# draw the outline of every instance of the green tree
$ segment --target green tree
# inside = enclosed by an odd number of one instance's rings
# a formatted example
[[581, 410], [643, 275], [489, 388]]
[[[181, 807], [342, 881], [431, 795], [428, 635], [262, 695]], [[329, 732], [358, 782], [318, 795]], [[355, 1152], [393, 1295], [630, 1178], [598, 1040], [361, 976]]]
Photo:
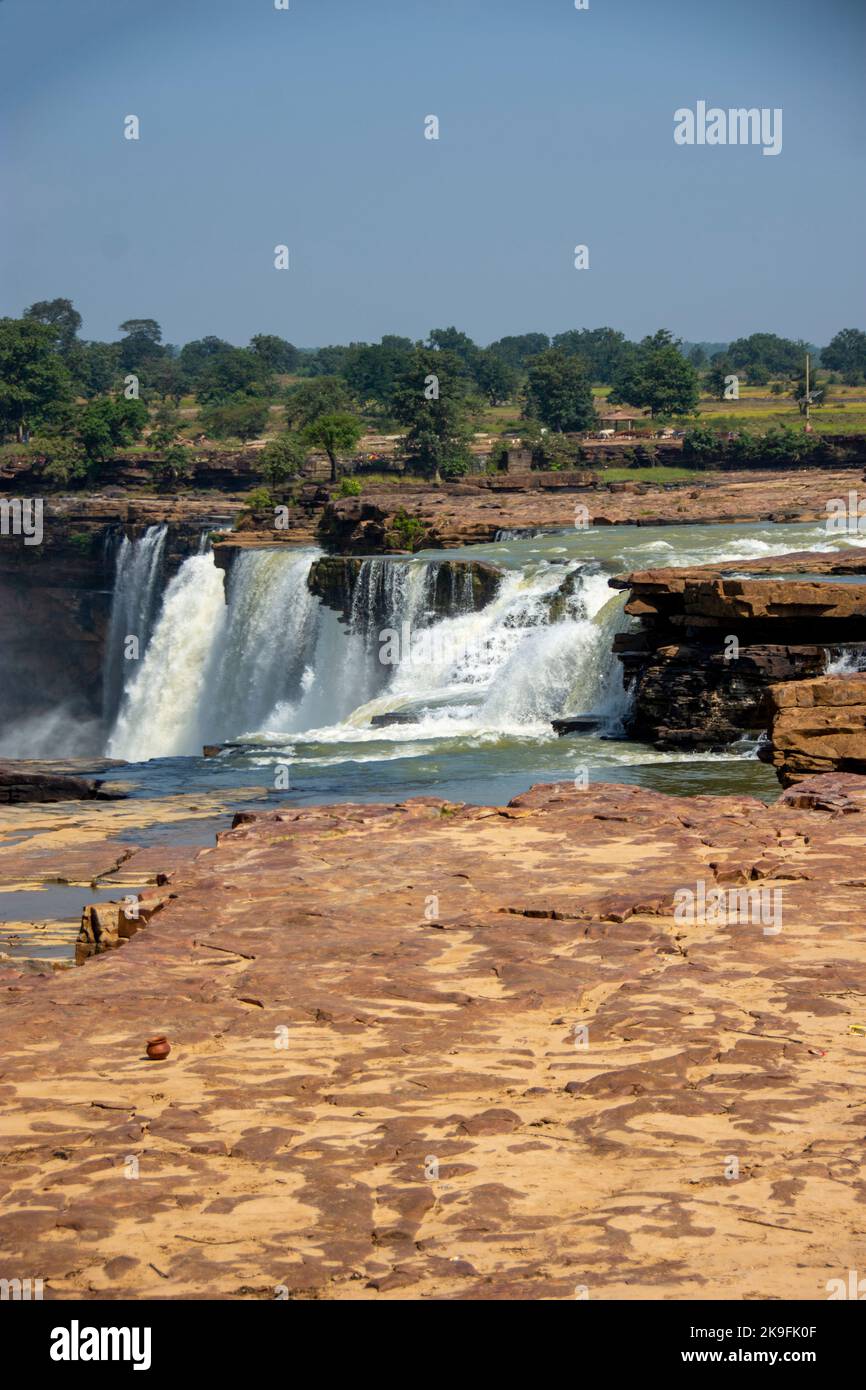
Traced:
[[19, 320], [5, 318], [0, 320], [0, 428], [5, 432], [15, 431], [20, 441], [31, 429], [48, 423], [72, 400], [72, 382], [69, 372], [56, 351], [56, 332], [52, 326], [27, 318]]
[[704, 376], [704, 384], [708, 393], [713, 397], [720, 400], [724, 399], [727, 384], [726, 377], [736, 374], [729, 360], [723, 358], [714, 362]]
[[277, 436], [269, 441], [259, 455], [261, 474], [267, 482], [271, 492], [275, 492], [287, 480], [298, 476], [306, 459], [307, 451], [300, 436], [292, 432], [287, 432]]
[[755, 333], [747, 337], [734, 340], [728, 347], [727, 355], [736, 370], [743, 370], [748, 374], [751, 367], [762, 366], [771, 375], [793, 376], [802, 364], [806, 348], [805, 343], [792, 341], [771, 333]]
[[187, 384], [185, 375], [179, 357], [166, 356], [146, 365], [144, 381], [147, 387], [164, 401], [172, 400], [177, 407], [185, 393]]
[[249, 349], [262, 363], [266, 373], [279, 373], [288, 374], [296, 371], [299, 360], [298, 349], [291, 343], [277, 335], [257, 334], [250, 340]]
[[430, 332], [427, 347], [439, 351], [449, 352], [459, 358], [470, 369], [480, 348], [463, 332], [452, 326], [444, 329], [435, 329]]
[[683, 442], [682, 457], [684, 462], [700, 467], [706, 467], [712, 462], [719, 460], [724, 452], [724, 446], [716, 430], [708, 425], [699, 424], [685, 431]]
[[185, 381], [191, 389], [195, 390], [202, 374], [214, 357], [234, 350], [231, 344], [213, 335], [209, 335], [202, 339], [192, 340], [182, 348], [178, 358]]
[[527, 416], [538, 420], [545, 426], [559, 433], [566, 431], [583, 431], [591, 428], [595, 420], [595, 413], [590, 375], [586, 364], [582, 358], [571, 355], [561, 347], [554, 347], [536, 357], [529, 368], [525, 407]]
[[45, 324], [53, 330], [55, 350], [64, 355], [73, 350], [82, 322], [81, 315], [76, 311], [71, 300], [64, 297], [46, 301], [38, 301], [25, 309], [23, 317]]
[[683, 357], [676, 342], [667, 330], [662, 329], [647, 337], [628, 354], [615, 378], [609, 400], [614, 404], [626, 404], [649, 409], [651, 415], [689, 415], [695, 410], [700, 396], [698, 375], [693, 365]]
[[349, 350], [344, 365], [344, 375], [349, 388], [360, 401], [374, 400], [381, 406], [386, 405], [393, 391], [396, 380], [406, 369], [412, 350], [411, 340], [391, 335], [383, 337], [379, 344], [355, 344]]
[[528, 333], [520, 335], [510, 335], [495, 341], [489, 345], [488, 351], [501, 359], [517, 371], [522, 371], [532, 359], [550, 347], [550, 340], [547, 334], [539, 333]]
[[333, 345], [320, 348], [310, 355], [306, 355], [302, 363], [311, 377], [328, 376], [326, 377], [342, 376], [347, 357], [351, 350], [348, 346]]
[[80, 343], [71, 355], [77, 384], [82, 395], [91, 398], [108, 393], [117, 386], [120, 373], [120, 355], [118, 345], [95, 341]]
[[866, 334], [861, 330], [850, 328], [839, 331], [833, 338], [828, 346], [821, 351], [821, 364], [833, 371], [851, 375], [858, 379], [866, 373]]
[[518, 374], [515, 369], [489, 349], [484, 349], [477, 353], [472, 363], [472, 372], [478, 389], [488, 402], [494, 406], [512, 397], [516, 393], [518, 382]]
[[259, 356], [249, 350], [233, 348], [213, 354], [200, 372], [196, 387], [197, 398], [203, 405], [222, 404], [242, 396], [257, 397], [266, 394], [270, 386], [270, 373]]
[[156, 456], [152, 470], [157, 482], [173, 488], [180, 481], [189, 477], [193, 471], [189, 450], [180, 441], [181, 420], [177, 409], [165, 402], [156, 410], [149, 438], [150, 446]]
[[391, 401], [392, 414], [407, 430], [404, 443], [407, 455], [422, 473], [438, 483], [444, 477], [458, 477], [467, 470], [470, 458], [469, 446], [472, 434], [469, 418], [469, 383], [464, 362], [449, 350], [415, 349], [406, 370], [396, 382]]
[[76, 434], [88, 463], [95, 464], [109, 462], [119, 448], [127, 447], [140, 438], [148, 421], [148, 411], [143, 402], [137, 399], [127, 399], [122, 396], [105, 396], [79, 407], [75, 428]]
[[347, 412], [336, 412], [322, 415], [306, 426], [303, 432], [303, 441], [313, 448], [321, 448], [328, 456], [331, 467], [331, 481], [336, 482], [339, 478], [341, 459], [354, 451], [363, 432], [361, 421], [354, 415]]
[[608, 327], [593, 329], [572, 330], [556, 335], [553, 339], [553, 347], [562, 349], [570, 355], [581, 357], [587, 364], [592, 380], [611, 384], [628, 347], [624, 333]]
[[162, 333], [159, 323], [152, 319], [130, 319], [120, 324], [118, 330], [126, 335], [119, 343], [120, 365], [125, 372], [139, 374], [148, 363], [165, 354], [161, 343]]
[[302, 430], [324, 415], [348, 411], [352, 405], [352, 396], [346, 383], [342, 378], [333, 376], [321, 376], [306, 380], [290, 387], [286, 395], [285, 417], [290, 428]]
[[235, 438], [245, 442], [260, 436], [265, 428], [269, 418], [269, 407], [265, 400], [250, 396], [237, 396], [211, 403], [203, 409], [200, 416], [202, 427], [209, 436], [216, 439]]

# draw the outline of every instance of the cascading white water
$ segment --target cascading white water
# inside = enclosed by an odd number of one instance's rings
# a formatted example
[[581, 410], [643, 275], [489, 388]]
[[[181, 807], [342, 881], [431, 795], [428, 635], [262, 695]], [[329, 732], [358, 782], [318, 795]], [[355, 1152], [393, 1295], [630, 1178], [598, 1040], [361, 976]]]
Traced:
[[200, 751], [198, 734], [208, 661], [225, 621], [223, 574], [217, 569], [211, 553], [187, 559], [166, 589], [160, 616], [148, 648], [127, 685], [118, 718], [108, 744], [107, 754], [133, 762]]
[[314, 638], [318, 604], [306, 587], [310, 565], [318, 551], [245, 551], [236, 557], [225, 594], [224, 576], [209, 552], [188, 558], [168, 586], [158, 622], [143, 659], [127, 684], [121, 708], [108, 748], [108, 754], [132, 761], [200, 752], [201, 745], [268, 726], [271, 710], [291, 708], [285, 703], [301, 689], [307, 651]]
[[471, 589], [462, 588], [464, 610], [424, 628], [411, 629], [406, 603], [394, 614], [393, 625], [399, 635], [398, 661], [384, 694], [354, 711], [349, 723], [361, 730], [373, 716], [396, 712], [415, 716], [403, 733], [470, 734], [530, 734], [562, 712], [597, 712], [614, 722], [624, 704], [618, 666], [611, 653], [613, 631], [622, 621], [622, 598], [611, 594], [605, 574], [580, 575], [558, 621], [551, 621], [550, 607], [567, 573], [562, 567], [544, 565], [532, 573], [506, 572], [495, 599], [477, 613], [471, 607]]
[[[167, 589], [160, 617], [142, 662], [128, 683], [108, 752], [131, 761], [199, 752], [202, 743], [246, 738], [250, 743], [279, 742], [297, 734], [328, 744], [383, 734], [370, 726], [374, 715], [399, 711], [404, 732], [436, 737], [536, 734], [558, 713], [593, 711], [615, 717], [622, 687], [611, 649], [612, 628], [621, 620], [622, 599], [612, 596], [602, 573], [572, 574], [568, 567], [544, 563], [530, 572], [505, 571], [495, 598], [476, 612], [470, 571], [449, 566], [449, 617], [437, 617], [434, 608], [440, 571], [437, 562], [373, 557], [361, 565], [346, 626], [311, 594], [306, 581], [317, 550], [242, 551], [235, 559], [226, 588], [210, 553], [188, 559]], [[383, 633], [391, 631], [403, 645], [393, 665], [383, 664]]]
[[117, 712], [124, 686], [125, 662], [125, 647], [128, 637], [137, 639], [140, 656], [146, 652], [159, 606], [163, 554], [168, 531], [167, 524], [150, 526], [141, 538], [131, 541], [124, 535], [117, 550], [112, 605], [108, 628], [103, 673], [103, 718], [110, 722]]
[[218, 641], [214, 644], [206, 675], [208, 689], [207, 738], [218, 739], [285, 723], [302, 688], [302, 679], [316, 631], [319, 604], [308, 589], [307, 578], [317, 550], [243, 551], [234, 560], [227, 587], [227, 617]]

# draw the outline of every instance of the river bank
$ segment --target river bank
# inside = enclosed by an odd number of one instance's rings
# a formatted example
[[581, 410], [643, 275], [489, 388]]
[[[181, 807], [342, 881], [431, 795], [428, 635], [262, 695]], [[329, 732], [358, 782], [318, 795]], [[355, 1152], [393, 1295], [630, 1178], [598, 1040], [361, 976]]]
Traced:
[[[506, 808], [464, 807], [433, 798], [396, 805], [301, 808], [250, 819], [173, 874], [165, 909], [121, 948], [53, 979], [4, 979], [1, 1020], [4, 1245], [13, 1267], [39, 1270], [48, 1297], [373, 1298], [572, 1298], [581, 1287], [593, 1298], [826, 1298], [826, 1281], [857, 1265], [864, 1036], [859, 984], [866, 958], [861, 936], [863, 779], [832, 775], [801, 784], [769, 808], [749, 798], [675, 798], [617, 785], [538, 787]], [[782, 926], [676, 921], [674, 893], [703, 883], [779, 890]], [[167, 1062], [148, 1062], [143, 1043], [163, 1031], [173, 1046]]]

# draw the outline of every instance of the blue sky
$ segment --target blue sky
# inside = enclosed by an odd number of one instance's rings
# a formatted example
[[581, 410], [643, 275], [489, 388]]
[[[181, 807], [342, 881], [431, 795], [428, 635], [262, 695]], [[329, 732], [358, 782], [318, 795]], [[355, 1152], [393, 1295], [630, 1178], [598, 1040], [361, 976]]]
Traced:
[[[303, 346], [378, 338], [384, 331], [424, 337], [430, 328], [455, 323], [481, 343], [509, 333], [611, 324], [636, 337], [664, 325], [684, 338], [720, 340], [764, 329], [824, 344], [840, 326], [865, 326], [863, 254], [866, 5], [853, 0], [594, 0], [580, 13], [571, 0], [291, 0], [287, 13], [259, 0], [1, 0], [0, 314], [17, 314], [34, 299], [69, 295], [84, 316], [84, 336], [110, 339], [126, 317], [155, 317], [173, 343], [213, 333], [243, 344], [255, 332], [276, 332]], [[673, 112], [700, 99], [717, 106], [782, 107], [784, 147], [775, 159], [752, 147], [679, 147], [673, 141]], [[434, 113], [442, 123], [439, 141], [424, 140], [424, 117]], [[291, 270], [273, 269], [273, 247], [290, 246]], [[122, 138], [127, 114], [140, 116], [141, 140]], [[573, 248], [589, 245], [590, 269], [574, 270]]]

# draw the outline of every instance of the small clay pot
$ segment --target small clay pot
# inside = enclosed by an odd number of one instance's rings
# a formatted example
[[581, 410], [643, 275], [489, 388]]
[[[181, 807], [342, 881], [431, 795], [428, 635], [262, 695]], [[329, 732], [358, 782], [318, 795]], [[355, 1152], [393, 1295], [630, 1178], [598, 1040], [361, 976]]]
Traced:
[[164, 1060], [170, 1054], [171, 1048], [167, 1038], [163, 1035], [159, 1035], [148, 1040], [146, 1046], [147, 1057], [152, 1060]]

